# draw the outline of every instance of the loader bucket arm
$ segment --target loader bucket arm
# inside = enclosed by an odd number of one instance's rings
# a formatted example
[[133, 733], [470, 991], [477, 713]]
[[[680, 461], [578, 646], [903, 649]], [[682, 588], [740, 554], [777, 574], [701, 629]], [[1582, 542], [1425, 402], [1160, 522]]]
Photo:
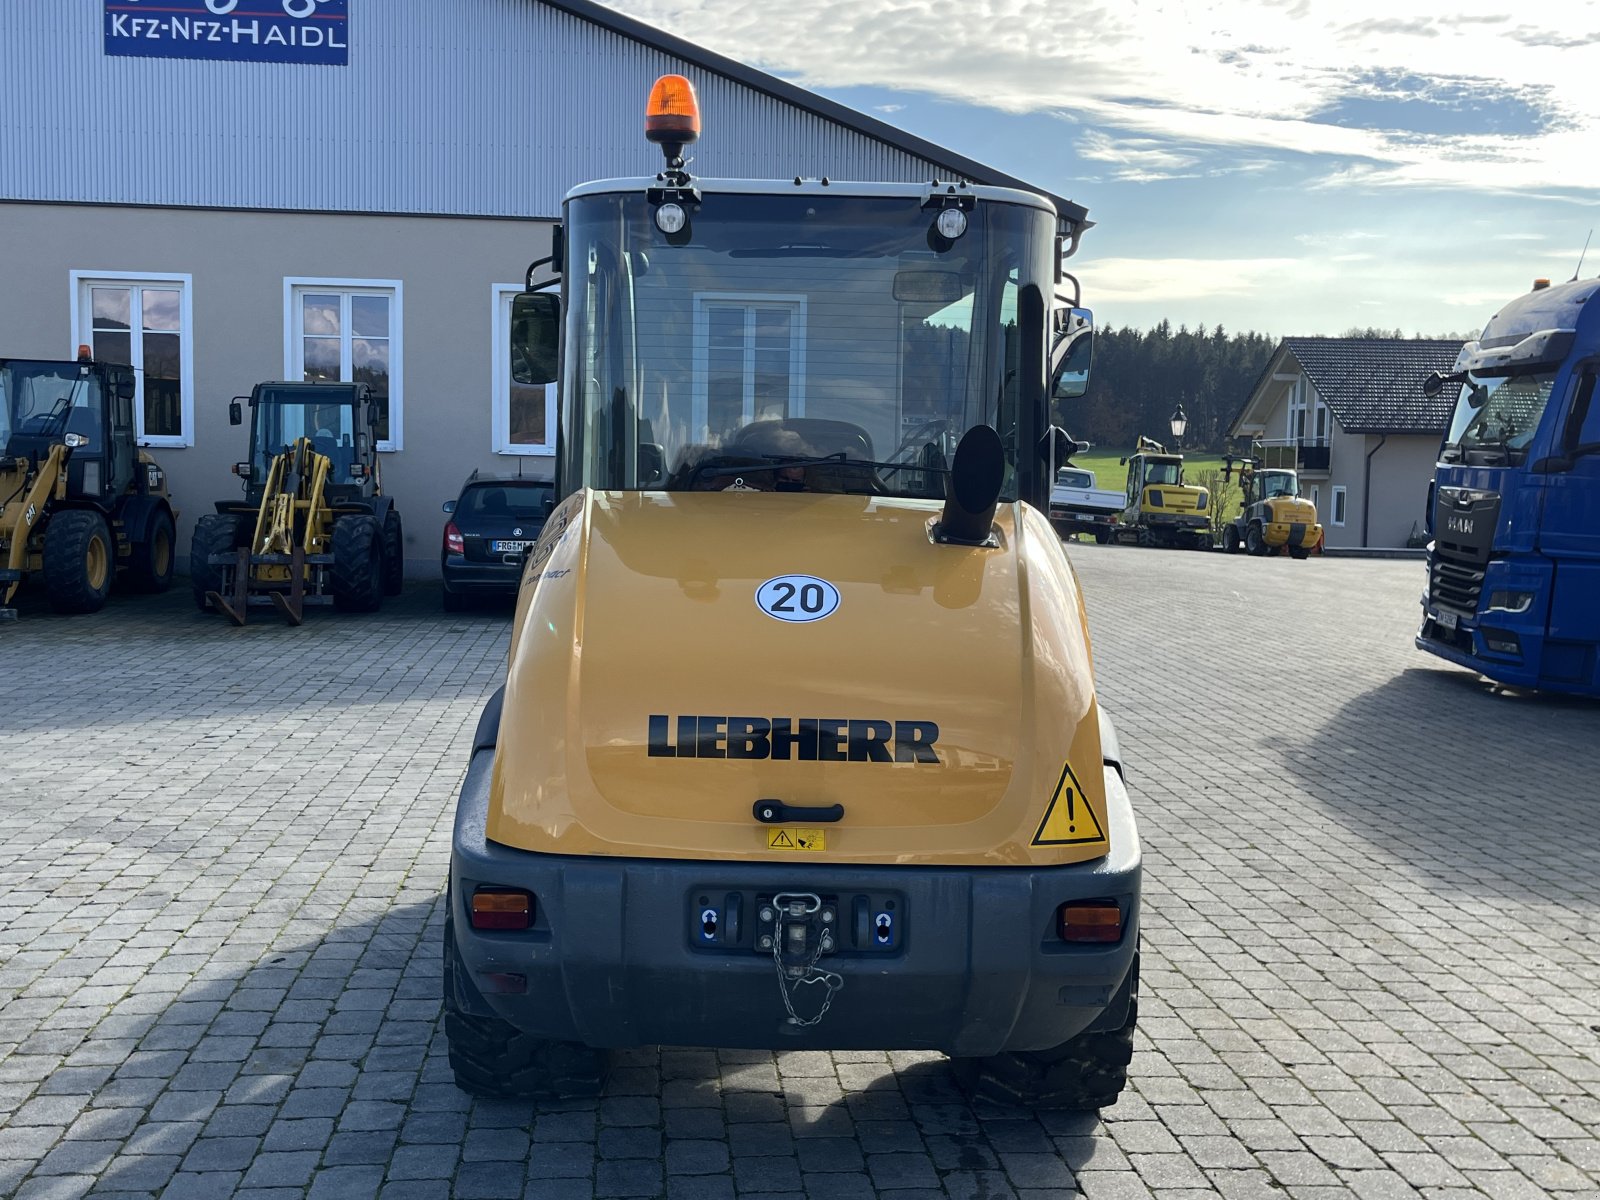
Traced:
[[35, 471], [32, 458], [26, 457], [0, 458], [0, 495], [17, 497], [0, 505], [0, 544], [6, 547], [0, 586], [0, 609], [8, 605], [20, 584], [31, 535], [49, 499], [64, 499], [66, 480], [65, 465], [70, 449], [62, 444], [55, 444]]

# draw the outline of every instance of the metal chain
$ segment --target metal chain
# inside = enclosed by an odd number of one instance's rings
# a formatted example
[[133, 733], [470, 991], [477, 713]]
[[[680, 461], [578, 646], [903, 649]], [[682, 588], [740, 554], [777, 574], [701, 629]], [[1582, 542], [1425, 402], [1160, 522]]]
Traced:
[[[815, 969], [823, 951], [820, 936], [809, 961], [790, 984], [780, 954], [780, 937], [773, 938], [773, 957], [778, 976], [781, 997], [788, 1014], [789, 1023], [798, 1027], [809, 1027], [818, 1024], [827, 1013], [835, 996], [844, 986], [844, 979], [835, 972]], [[791, 998], [801, 986], [823, 983], [828, 991], [818, 1012], [809, 1019], [801, 1018], [796, 1012]]]

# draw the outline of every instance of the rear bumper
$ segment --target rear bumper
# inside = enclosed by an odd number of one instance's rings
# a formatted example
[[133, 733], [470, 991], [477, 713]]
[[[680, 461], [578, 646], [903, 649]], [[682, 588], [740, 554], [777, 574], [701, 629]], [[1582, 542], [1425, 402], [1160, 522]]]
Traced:
[[447, 555], [441, 561], [441, 572], [445, 590], [460, 594], [512, 594], [517, 591], [522, 571], [522, 563], [520, 557], [514, 562], [495, 561], [483, 562], [469, 560], [459, 555]]
[[[663, 1044], [737, 1048], [934, 1049], [962, 1056], [1055, 1046], [1091, 1026], [1121, 1026], [1137, 942], [1141, 861], [1137, 832], [1120, 775], [1106, 767], [1112, 854], [1095, 862], [1055, 868], [939, 867], [624, 859], [543, 855], [488, 843], [484, 834], [493, 751], [475, 753], [458, 807], [451, 863], [451, 918], [464, 978], [451, 979], [458, 1005], [504, 1019], [536, 1036], [608, 1047]], [[754, 948], [756, 897], [798, 890], [837, 900], [841, 949], [818, 962], [845, 981], [822, 1022], [802, 1030], [786, 1023], [775, 962]], [[1124, 913], [1124, 937], [1115, 945], [1066, 945], [1055, 936], [1056, 910], [1066, 900], [1114, 897]], [[536, 896], [536, 928], [515, 934], [472, 930], [466, 904], [479, 886], [520, 887]], [[894, 898], [898, 924], [894, 948], [855, 949], [851, 920], [856, 897]], [[735, 945], [704, 946], [698, 921], [704, 905], [743, 913]], [[807, 1017], [821, 1005], [822, 987], [799, 988], [796, 1010]]]
[[1291, 546], [1297, 548], [1309, 548], [1318, 544], [1322, 536], [1322, 527], [1318, 524], [1307, 524], [1306, 523], [1267, 523], [1262, 526], [1263, 540], [1266, 545], [1273, 547]]

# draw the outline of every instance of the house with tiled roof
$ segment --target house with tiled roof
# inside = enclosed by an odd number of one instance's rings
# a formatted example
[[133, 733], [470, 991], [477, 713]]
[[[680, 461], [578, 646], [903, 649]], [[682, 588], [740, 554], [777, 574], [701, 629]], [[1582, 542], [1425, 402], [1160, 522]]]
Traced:
[[1270, 465], [1293, 466], [1299, 471], [1302, 493], [1316, 505], [1328, 548], [1402, 547], [1423, 528], [1429, 485], [1442, 434], [1449, 422], [1453, 399], [1448, 390], [1432, 398], [1423, 395], [1422, 382], [1430, 371], [1451, 371], [1462, 344], [1454, 340], [1304, 337], [1288, 337], [1281, 342], [1231, 426], [1230, 437], [1249, 440]]

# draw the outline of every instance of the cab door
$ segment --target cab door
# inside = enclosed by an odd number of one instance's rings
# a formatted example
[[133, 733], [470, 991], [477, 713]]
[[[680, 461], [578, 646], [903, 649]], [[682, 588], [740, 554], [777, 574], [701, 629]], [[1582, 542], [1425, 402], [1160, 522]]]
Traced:
[[[1545, 497], [1540, 527], [1539, 549], [1554, 557], [1590, 560], [1600, 565], [1600, 386], [1600, 363], [1591, 363], [1580, 372], [1555, 453], [1571, 465], [1563, 469], [1553, 469], [1544, 475]], [[1600, 579], [1595, 600], [1600, 602]]]
[[110, 491], [114, 495], [121, 495], [133, 480], [135, 464], [133, 401], [134, 380], [131, 374], [118, 372], [111, 375], [107, 382], [107, 397], [110, 431], [107, 449]]

